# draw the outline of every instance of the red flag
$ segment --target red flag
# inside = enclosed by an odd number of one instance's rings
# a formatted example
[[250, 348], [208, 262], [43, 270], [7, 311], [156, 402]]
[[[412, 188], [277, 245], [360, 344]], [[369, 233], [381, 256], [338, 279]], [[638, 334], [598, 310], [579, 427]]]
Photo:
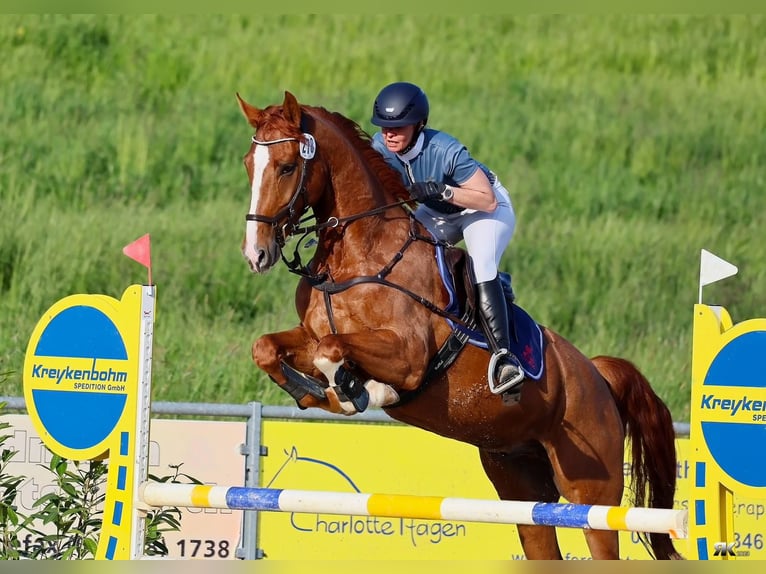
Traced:
[[151, 255], [150, 234], [145, 234], [145, 235], [136, 240], [123, 248], [123, 253], [132, 259], [147, 267], [149, 276], [149, 284], [152, 285], [151, 272]]

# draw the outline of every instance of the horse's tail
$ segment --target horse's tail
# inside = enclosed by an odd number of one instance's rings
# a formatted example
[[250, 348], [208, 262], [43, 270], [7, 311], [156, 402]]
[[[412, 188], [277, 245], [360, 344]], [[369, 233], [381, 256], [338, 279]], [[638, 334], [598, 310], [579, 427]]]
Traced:
[[[619, 357], [599, 356], [591, 360], [610, 386], [623, 422], [626, 428], [626, 436], [630, 439], [632, 455], [632, 477], [633, 505], [638, 507], [663, 508], [673, 508], [676, 488], [677, 460], [675, 445], [675, 434], [671, 413], [666, 405], [653, 390], [649, 382], [633, 363]], [[681, 555], [677, 552], [669, 535], [650, 532], [648, 540], [655, 559], [682, 559]]]

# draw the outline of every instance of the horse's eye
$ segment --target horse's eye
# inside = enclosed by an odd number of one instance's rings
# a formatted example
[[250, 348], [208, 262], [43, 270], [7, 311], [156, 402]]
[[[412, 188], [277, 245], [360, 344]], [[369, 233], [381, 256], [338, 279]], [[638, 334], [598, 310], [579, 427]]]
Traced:
[[296, 168], [296, 164], [285, 164], [280, 167], [280, 175], [284, 176], [292, 174], [295, 170]]

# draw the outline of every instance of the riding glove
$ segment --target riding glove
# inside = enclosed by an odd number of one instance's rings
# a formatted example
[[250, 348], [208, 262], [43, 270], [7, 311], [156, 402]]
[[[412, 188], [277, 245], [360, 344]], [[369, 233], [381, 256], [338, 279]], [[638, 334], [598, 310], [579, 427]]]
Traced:
[[432, 181], [416, 182], [410, 185], [407, 189], [413, 199], [421, 203], [431, 200], [447, 200], [451, 198], [453, 194], [452, 188], [443, 183], [439, 183]]

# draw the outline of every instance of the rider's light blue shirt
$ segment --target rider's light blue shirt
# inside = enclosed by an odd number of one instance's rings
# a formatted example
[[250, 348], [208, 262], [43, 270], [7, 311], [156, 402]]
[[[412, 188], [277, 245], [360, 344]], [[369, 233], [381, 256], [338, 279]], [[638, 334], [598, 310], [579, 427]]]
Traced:
[[409, 152], [406, 157], [414, 156], [408, 161], [387, 149], [380, 131], [373, 135], [372, 144], [375, 149], [381, 153], [389, 164], [402, 174], [404, 185], [424, 181], [434, 181], [456, 186], [466, 181], [479, 169], [483, 170], [492, 184], [496, 179], [490, 170], [480, 162], [474, 159], [463, 144], [454, 137], [442, 131], [426, 128], [422, 133], [423, 142], [418, 142], [414, 149], [415, 153]]

